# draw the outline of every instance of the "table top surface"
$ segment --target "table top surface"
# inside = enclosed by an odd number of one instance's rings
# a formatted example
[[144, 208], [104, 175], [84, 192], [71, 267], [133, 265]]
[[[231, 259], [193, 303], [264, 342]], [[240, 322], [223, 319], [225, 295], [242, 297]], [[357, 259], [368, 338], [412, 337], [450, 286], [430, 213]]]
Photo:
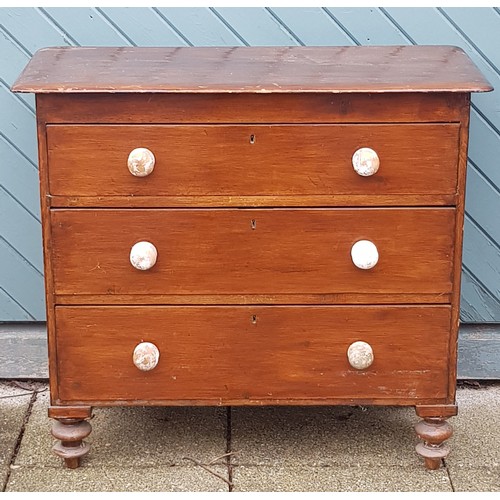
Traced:
[[461, 92], [479, 92], [492, 90], [492, 87], [461, 48], [450, 46], [349, 46], [345, 47], [56, 47], [41, 49], [33, 57], [11, 89], [15, 92], [54, 93], [308, 93]]

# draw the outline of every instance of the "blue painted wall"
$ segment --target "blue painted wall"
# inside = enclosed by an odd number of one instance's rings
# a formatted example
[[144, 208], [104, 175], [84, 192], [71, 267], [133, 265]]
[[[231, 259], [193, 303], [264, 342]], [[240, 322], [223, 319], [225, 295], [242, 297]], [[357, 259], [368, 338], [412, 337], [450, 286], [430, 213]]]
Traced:
[[10, 93], [9, 88], [35, 51], [40, 47], [65, 45], [152, 46], [272, 45], [369, 45], [434, 44], [457, 45], [465, 50], [497, 90], [492, 93], [473, 95], [465, 231], [462, 300], [462, 320], [469, 322], [500, 322], [500, 10], [496, 8], [183, 8], [0, 8], [0, 321], [30, 321], [44, 319], [43, 279], [34, 104], [33, 96]]

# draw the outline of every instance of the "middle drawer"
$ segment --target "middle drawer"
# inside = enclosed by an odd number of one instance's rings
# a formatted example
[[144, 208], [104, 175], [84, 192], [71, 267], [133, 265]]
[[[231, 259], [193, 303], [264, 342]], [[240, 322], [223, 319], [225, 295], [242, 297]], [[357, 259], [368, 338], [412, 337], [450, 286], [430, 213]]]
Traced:
[[[203, 209], [112, 209], [60, 209], [51, 211], [51, 235], [54, 290], [59, 295], [141, 296], [164, 295], [186, 296], [190, 295], [219, 296], [327, 294], [395, 294], [394, 302], [407, 302], [409, 298], [397, 295], [426, 294], [438, 296], [443, 302], [452, 289], [453, 239], [455, 210], [451, 208], [407, 209], [382, 209]], [[156, 248], [156, 260], [150, 269], [141, 270], [133, 267], [132, 260], [141, 267], [150, 267]], [[152, 245], [135, 245], [140, 242], [147, 242]]]

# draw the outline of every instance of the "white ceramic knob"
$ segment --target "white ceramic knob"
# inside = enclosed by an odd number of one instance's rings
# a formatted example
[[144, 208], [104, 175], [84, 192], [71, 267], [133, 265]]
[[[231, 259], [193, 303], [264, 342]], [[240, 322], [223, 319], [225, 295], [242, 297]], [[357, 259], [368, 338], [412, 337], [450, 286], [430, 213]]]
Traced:
[[352, 160], [352, 164], [355, 171], [358, 175], [366, 177], [374, 175], [378, 170], [380, 165], [380, 161], [378, 155], [373, 149], [364, 147], [357, 150], [353, 155]]
[[372, 242], [368, 240], [360, 240], [353, 245], [351, 249], [351, 257], [353, 262], [355, 266], [361, 269], [371, 269], [377, 264], [379, 257], [378, 251], [376, 245]]
[[147, 342], [142, 342], [135, 347], [133, 354], [133, 363], [139, 370], [144, 371], [149, 371], [154, 369], [157, 365], [159, 361], [160, 354], [159, 350], [153, 343]]
[[350, 365], [354, 368], [358, 370], [362, 370], [367, 368], [371, 366], [374, 360], [374, 356], [372, 347], [368, 343], [361, 341], [356, 341], [349, 346], [347, 353], [348, 360]]
[[147, 176], [151, 174], [154, 168], [155, 164], [155, 156], [149, 149], [145, 148], [136, 148], [130, 152], [128, 157], [127, 164], [129, 170], [132, 175], [139, 177], [143, 177]]
[[130, 261], [133, 267], [139, 270], [145, 271], [152, 268], [156, 264], [157, 258], [158, 253], [156, 247], [151, 243], [147, 241], [142, 241], [133, 245], [130, 252]]

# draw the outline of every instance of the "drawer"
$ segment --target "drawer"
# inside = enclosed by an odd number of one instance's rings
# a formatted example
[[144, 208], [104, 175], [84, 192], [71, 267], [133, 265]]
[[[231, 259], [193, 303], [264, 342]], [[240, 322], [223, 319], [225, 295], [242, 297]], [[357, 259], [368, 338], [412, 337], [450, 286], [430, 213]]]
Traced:
[[[99, 295], [101, 300], [122, 295], [150, 296], [158, 294], [187, 296], [193, 295], [242, 296], [250, 294], [263, 295], [279, 294], [293, 304], [295, 294], [403, 294], [393, 299], [397, 302], [410, 302], [404, 294], [449, 294], [452, 289], [453, 238], [455, 210], [450, 208], [421, 209], [388, 208], [384, 209], [204, 209], [172, 209], [101, 210], [70, 209], [52, 210], [50, 215], [52, 264], [55, 293], [61, 295]], [[351, 255], [353, 246], [361, 240], [372, 241], [378, 251], [378, 262], [370, 269], [360, 269], [354, 265]], [[130, 258], [138, 242], [148, 242], [156, 248], [157, 256], [155, 265], [145, 271], [132, 266]]]
[[[135, 197], [128, 202], [148, 197], [171, 197], [170, 203], [200, 204], [196, 197], [219, 197], [223, 205], [238, 205], [244, 197], [271, 197], [275, 200], [284, 197], [350, 195], [361, 195], [382, 199], [387, 196], [395, 203], [406, 196], [455, 195], [457, 187], [458, 124], [370, 124], [366, 125], [97, 125], [47, 125], [47, 142], [49, 166], [49, 189], [52, 196], [101, 197]], [[129, 154], [136, 148], [148, 148], [154, 155], [154, 169], [150, 175], [139, 177], [132, 175], [127, 167]], [[356, 149], [372, 148], [378, 155], [380, 166], [376, 174], [369, 176], [357, 175], [351, 163]], [[107, 199], [98, 199], [98, 205], [106, 205]]]
[[[200, 404], [261, 403], [292, 400], [357, 400], [357, 405], [380, 400], [413, 402], [430, 398], [436, 401], [447, 396], [450, 306], [317, 306], [311, 307], [295, 306], [236, 306], [174, 307], [170, 306], [124, 307], [119, 306], [87, 307], [58, 306], [56, 310], [57, 399], [66, 402], [128, 401], [134, 404], [165, 400]], [[150, 371], [140, 371], [133, 363], [133, 351], [142, 342], [152, 342], [159, 351], [158, 365]], [[373, 352], [373, 364], [365, 369], [355, 369], [349, 364], [347, 353], [349, 346], [356, 341], [368, 342]]]

